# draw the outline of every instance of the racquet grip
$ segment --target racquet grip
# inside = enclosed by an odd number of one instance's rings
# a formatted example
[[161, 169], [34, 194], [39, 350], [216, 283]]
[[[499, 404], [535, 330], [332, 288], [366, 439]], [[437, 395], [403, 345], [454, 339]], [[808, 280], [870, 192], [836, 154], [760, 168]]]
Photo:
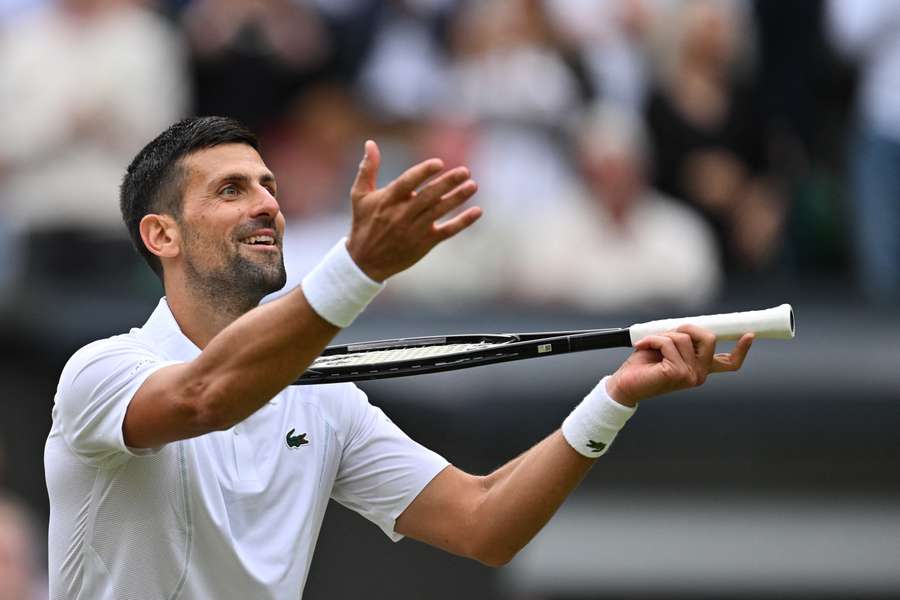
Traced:
[[681, 325], [692, 324], [705, 328], [716, 334], [718, 340], [736, 340], [746, 333], [754, 333], [758, 338], [781, 339], [792, 339], [795, 334], [795, 322], [792, 307], [788, 304], [783, 304], [777, 307], [761, 310], [658, 320], [633, 325], [628, 329], [632, 345], [644, 337], [659, 334], [677, 329]]

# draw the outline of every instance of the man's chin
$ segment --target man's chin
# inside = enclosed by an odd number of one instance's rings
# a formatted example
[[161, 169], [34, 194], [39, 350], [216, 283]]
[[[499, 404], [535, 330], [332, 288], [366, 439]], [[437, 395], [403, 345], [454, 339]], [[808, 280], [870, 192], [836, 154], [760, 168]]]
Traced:
[[279, 252], [277, 260], [254, 260], [243, 257], [232, 272], [235, 289], [242, 289], [260, 298], [284, 288], [287, 280], [285, 268]]
[[286, 283], [286, 275], [284, 270], [278, 270], [274, 269], [259, 269], [252, 273], [244, 273], [244, 281], [248, 283], [248, 288], [255, 288], [265, 295], [282, 289]]
[[281, 290], [286, 284], [287, 279], [285, 269], [281, 268], [282, 269], [263, 272], [259, 273], [257, 280], [259, 292], [264, 296]]
[[277, 292], [281, 290], [286, 286], [287, 280], [286, 275], [282, 274], [280, 277], [275, 280], [273, 280], [263, 293], [263, 297], [264, 296]]

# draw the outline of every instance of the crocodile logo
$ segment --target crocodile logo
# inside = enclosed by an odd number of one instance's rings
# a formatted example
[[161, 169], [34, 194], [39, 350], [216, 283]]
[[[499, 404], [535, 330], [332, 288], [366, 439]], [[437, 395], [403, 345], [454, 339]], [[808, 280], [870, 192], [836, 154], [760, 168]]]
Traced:
[[606, 447], [605, 443], [592, 440], [589, 440], [588, 447], [592, 452], [598, 453], [603, 451]]
[[286, 443], [289, 449], [296, 449], [303, 445], [310, 443], [306, 437], [307, 433], [301, 433], [295, 436], [293, 435], [295, 430], [293, 428], [286, 434]]

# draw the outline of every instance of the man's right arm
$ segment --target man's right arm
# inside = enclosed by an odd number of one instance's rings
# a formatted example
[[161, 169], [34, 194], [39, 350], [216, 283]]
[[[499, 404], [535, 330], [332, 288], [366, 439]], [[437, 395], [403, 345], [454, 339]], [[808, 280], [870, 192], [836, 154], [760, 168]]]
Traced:
[[[219, 332], [194, 361], [164, 367], [150, 376], [133, 396], [122, 424], [125, 444], [132, 448], [149, 448], [213, 431], [227, 429], [249, 416], [297, 378], [320, 353], [339, 330], [314, 310], [300, 287], [274, 301], [251, 310]], [[353, 224], [347, 249], [354, 262], [370, 278], [379, 282], [415, 263], [439, 243], [466, 228], [479, 218], [481, 210], [474, 206], [443, 223], [435, 223], [470, 198], [477, 189], [466, 168], [455, 168], [428, 182], [444, 168], [442, 162], [432, 159], [413, 166], [384, 188], [375, 189], [380, 158], [377, 146], [369, 141], [352, 190]]]
[[297, 288], [279, 299], [256, 308], [239, 318], [214, 337], [200, 355], [192, 361], [164, 367], [149, 377], [139, 389], [130, 403], [123, 424], [123, 432], [126, 445], [133, 448], [148, 448], [230, 427], [246, 418], [293, 381], [321, 352], [339, 329], [316, 314], [306, 300], [301, 290]]

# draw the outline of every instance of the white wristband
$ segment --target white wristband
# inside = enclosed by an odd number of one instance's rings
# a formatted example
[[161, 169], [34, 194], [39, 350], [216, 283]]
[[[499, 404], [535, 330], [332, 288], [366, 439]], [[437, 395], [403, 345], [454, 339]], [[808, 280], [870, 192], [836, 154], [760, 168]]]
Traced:
[[311, 272], [304, 277], [301, 286], [307, 300], [316, 313], [332, 324], [342, 328], [349, 326], [354, 320], [384, 287], [384, 283], [378, 283], [367, 276], [355, 263], [347, 250], [345, 237], [340, 240]]
[[610, 397], [606, 389], [607, 376], [603, 378], [563, 422], [561, 430], [566, 440], [577, 452], [589, 458], [596, 458], [603, 455], [611, 445], [616, 435], [636, 410], [636, 407], [627, 407], [617, 402]]

